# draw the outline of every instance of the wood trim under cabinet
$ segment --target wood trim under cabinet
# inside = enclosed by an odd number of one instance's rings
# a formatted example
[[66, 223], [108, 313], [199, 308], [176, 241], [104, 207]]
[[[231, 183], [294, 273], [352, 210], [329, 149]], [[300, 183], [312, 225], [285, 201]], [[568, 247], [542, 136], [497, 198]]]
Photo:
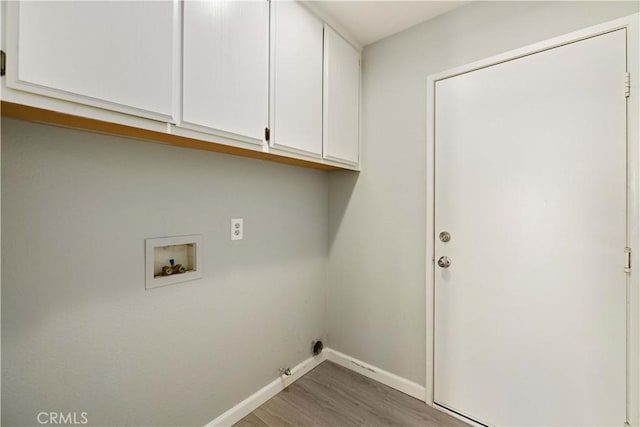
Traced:
[[59, 126], [118, 136], [143, 140], [156, 143], [203, 150], [287, 164], [297, 166], [325, 170], [340, 170], [340, 167], [287, 157], [259, 151], [230, 146], [213, 142], [208, 142], [167, 133], [144, 129], [67, 114], [5, 101], [0, 102], [1, 117], [9, 117], [22, 120]]

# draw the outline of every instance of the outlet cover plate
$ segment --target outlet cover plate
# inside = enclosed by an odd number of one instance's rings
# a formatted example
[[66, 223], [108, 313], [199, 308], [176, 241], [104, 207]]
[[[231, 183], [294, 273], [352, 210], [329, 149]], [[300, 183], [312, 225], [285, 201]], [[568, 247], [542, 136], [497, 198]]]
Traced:
[[243, 238], [243, 218], [235, 218], [231, 219], [231, 240], [242, 240]]

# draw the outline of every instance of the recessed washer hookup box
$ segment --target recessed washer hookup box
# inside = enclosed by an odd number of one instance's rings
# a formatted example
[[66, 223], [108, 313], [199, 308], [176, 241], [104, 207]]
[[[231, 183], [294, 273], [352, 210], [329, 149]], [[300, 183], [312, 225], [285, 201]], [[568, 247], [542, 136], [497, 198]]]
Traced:
[[200, 264], [202, 241], [202, 235], [186, 235], [180, 236], [157, 238], [149, 238], [145, 240], [146, 246], [146, 276], [145, 287], [148, 289], [180, 283], [201, 278], [203, 272]]

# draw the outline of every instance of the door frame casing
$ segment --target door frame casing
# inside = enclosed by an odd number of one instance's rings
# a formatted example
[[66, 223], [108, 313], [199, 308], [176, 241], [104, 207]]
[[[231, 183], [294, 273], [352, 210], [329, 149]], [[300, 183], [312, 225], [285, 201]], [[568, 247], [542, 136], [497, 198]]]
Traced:
[[[435, 85], [438, 81], [558, 47], [621, 29], [626, 29], [627, 43], [627, 69], [631, 77], [631, 89], [627, 104], [627, 243], [632, 249], [631, 258], [632, 271], [627, 277], [627, 412], [627, 422], [633, 426], [640, 426], [640, 282], [638, 278], [640, 274], [640, 134], [639, 126], [640, 110], [639, 75], [640, 71], [638, 53], [640, 49], [639, 42], [640, 12], [614, 20], [563, 35], [428, 76], [427, 82], [427, 148], [426, 169], [427, 173], [426, 224], [426, 361], [425, 403], [434, 407], [434, 365], [435, 261], [435, 106]], [[469, 422], [469, 420], [436, 405], [436, 408]], [[620, 268], [623, 269], [624, 248], [620, 248]], [[625, 88], [621, 85], [621, 95]]]

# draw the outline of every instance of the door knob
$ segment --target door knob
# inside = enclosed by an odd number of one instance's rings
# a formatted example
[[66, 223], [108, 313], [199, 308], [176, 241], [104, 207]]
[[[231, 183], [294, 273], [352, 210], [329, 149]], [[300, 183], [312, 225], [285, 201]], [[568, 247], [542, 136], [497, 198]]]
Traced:
[[451, 259], [445, 256], [443, 256], [438, 259], [438, 266], [442, 268], [449, 268], [451, 264]]
[[441, 231], [443, 232], [439, 233], [439, 239], [443, 242], [445, 243], [450, 241], [451, 240], [451, 236], [449, 232], [445, 231]]

